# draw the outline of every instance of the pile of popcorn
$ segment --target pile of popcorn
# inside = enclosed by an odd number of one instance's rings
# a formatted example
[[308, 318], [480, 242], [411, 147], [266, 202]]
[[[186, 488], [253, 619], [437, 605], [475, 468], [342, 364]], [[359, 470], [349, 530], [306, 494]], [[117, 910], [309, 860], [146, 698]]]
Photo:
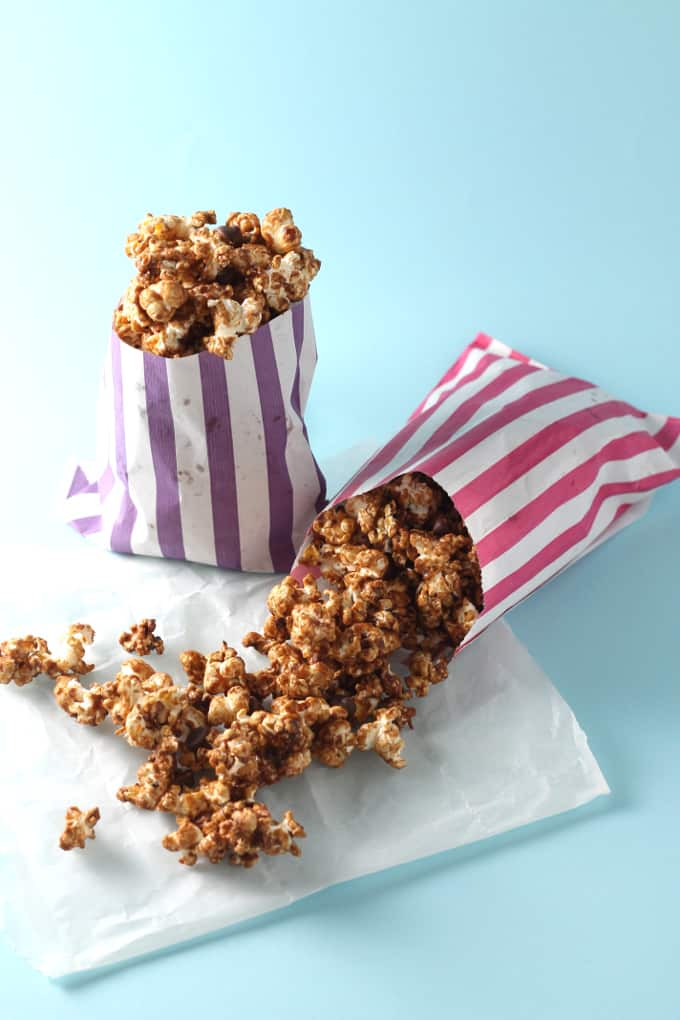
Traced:
[[137, 272], [114, 314], [113, 327], [119, 338], [132, 346], [165, 357], [180, 357], [206, 350], [224, 358], [231, 359], [233, 344], [239, 335], [251, 333], [304, 297], [321, 264], [312, 251], [301, 246], [301, 233], [287, 208], [277, 208], [266, 214], [261, 223], [256, 213], [232, 212], [224, 225], [211, 229], [217, 221], [213, 210], [197, 212], [192, 217], [148, 215], [127, 239], [126, 252], [134, 261]]
[[[278, 822], [256, 797], [270, 784], [302, 773], [315, 759], [327, 766], [339, 768], [354, 751], [373, 751], [394, 768], [404, 767], [402, 729], [411, 725], [416, 710], [406, 702], [446, 678], [449, 660], [472, 626], [483, 605], [480, 569], [473, 542], [447, 494], [427, 476], [413, 473], [321, 513], [300, 560], [312, 571], [300, 582], [290, 575], [272, 588], [268, 600], [269, 615], [261, 633], [247, 633], [242, 642], [268, 657], [269, 666], [251, 673], [238, 653], [226, 643], [209, 655], [190, 649], [179, 656], [188, 682], [180, 685], [139, 657], [125, 661], [114, 679], [84, 687], [82, 677], [94, 667], [85, 662], [85, 646], [93, 640], [92, 628], [77, 624], [68, 631], [65, 648], [54, 657], [43, 639], [30, 636], [0, 644], [0, 682], [24, 685], [41, 673], [53, 677], [56, 702], [78, 723], [97, 727], [110, 717], [119, 736], [150, 753], [133, 783], [118, 790], [118, 798], [144, 809], [173, 813], [177, 828], [163, 839], [165, 849], [181, 852], [180, 862], [192, 866], [200, 857], [250, 867], [260, 854], [301, 853], [295, 841], [306, 833], [289, 811]], [[163, 648], [153, 620], [144, 620], [120, 637], [121, 645], [141, 656]], [[85, 813], [71, 807], [61, 845], [67, 850], [93, 837], [98, 809]]]

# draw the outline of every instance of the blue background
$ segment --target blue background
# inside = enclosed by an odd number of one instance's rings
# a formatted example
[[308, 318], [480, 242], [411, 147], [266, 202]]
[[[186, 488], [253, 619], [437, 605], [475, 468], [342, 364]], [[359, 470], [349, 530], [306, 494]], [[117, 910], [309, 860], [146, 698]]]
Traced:
[[[484, 330], [558, 368], [584, 376], [646, 409], [680, 414], [679, 188], [680, 4], [646, 0], [547, 2], [144, 3], [18, 3], [3, 21], [2, 310], [0, 395], [1, 525], [5, 536], [67, 544], [80, 541], [50, 516], [65, 456], [90, 449], [97, 378], [113, 305], [131, 272], [122, 250], [125, 236], [145, 213], [290, 207], [324, 264], [312, 293], [321, 357], [310, 406], [310, 429], [322, 457], [365, 437], [389, 435], [477, 330]], [[55, 984], [35, 973], [0, 940], [0, 1011], [4, 1017], [119, 1017], [121, 1009], [152, 1018], [202, 1014], [326, 1018], [454, 1016], [472, 1020], [680, 1017], [678, 912], [680, 907], [680, 485], [660, 492], [648, 517], [563, 575], [512, 614], [510, 621], [573, 707], [613, 789], [612, 797], [567, 816], [334, 889], [231, 933], [85, 981]]]

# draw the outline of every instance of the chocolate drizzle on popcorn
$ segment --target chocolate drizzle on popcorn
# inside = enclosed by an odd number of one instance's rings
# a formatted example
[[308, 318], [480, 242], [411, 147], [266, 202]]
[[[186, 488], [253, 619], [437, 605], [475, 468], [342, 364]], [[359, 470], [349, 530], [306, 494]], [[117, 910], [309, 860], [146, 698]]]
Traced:
[[278, 207], [265, 215], [261, 223], [256, 213], [232, 212], [224, 225], [216, 227], [216, 214], [213, 210], [197, 212], [191, 217], [148, 215], [127, 239], [126, 254], [133, 260], [137, 271], [114, 314], [113, 327], [120, 339], [138, 349], [165, 357], [180, 357], [206, 350], [228, 360], [233, 356], [233, 346], [240, 335], [254, 333], [260, 326], [288, 309], [290, 304], [303, 299], [321, 264], [312, 251], [301, 245], [301, 233], [288, 209]]

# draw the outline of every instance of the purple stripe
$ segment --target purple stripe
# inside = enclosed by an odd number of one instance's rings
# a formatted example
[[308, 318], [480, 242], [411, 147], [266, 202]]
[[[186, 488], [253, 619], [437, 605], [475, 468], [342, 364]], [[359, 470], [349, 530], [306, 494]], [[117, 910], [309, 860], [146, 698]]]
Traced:
[[[77, 466], [70, 486], [67, 494], [67, 498], [83, 492], [92, 492], [93, 488], [92, 483], [89, 483], [87, 477], [80, 466]], [[96, 489], [96, 483], [94, 487]]]
[[[286, 572], [294, 561], [295, 552], [292, 541], [294, 511], [292, 483], [287, 468], [285, 456], [287, 437], [286, 415], [274, 352], [271, 330], [268, 324], [253, 335], [251, 346], [259, 394], [265, 441], [268, 479], [270, 528], [269, 537], [269, 550], [275, 572]], [[250, 512], [257, 512], [257, 507]]]
[[67, 494], [67, 499], [75, 495], [99, 493], [103, 501], [112, 489], [115, 479], [115, 477], [109, 464], [101, 476], [98, 480], [90, 482], [81, 467], [77, 466], [73, 476], [72, 482]]
[[102, 516], [92, 516], [90, 517], [75, 519], [69, 522], [71, 526], [83, 536], [94, 534], [102, 530]]
[[158, 541], [163, 555], [168, 558], [185, 559], [180, 511], [174, 424], [168, 382], [168, 363], [163, 357], [143, 352], [147, 417], [152, 459], [156, 481], [156, 521]]
[[203, 400], [210, 483], [216, 559], [218, 565], [225, 568], [241, 570], [240, 538], [234, 454], [230, 412], [225, 369], [228, 363], [208, 352], [203, 352], [198, 356]]
[[115, 430], [116, 474], [123, 486], [118, 515], [111, 531], [110, 546], [114, 551], [131, 553], [131, 535], [137, 512], [129, 494], [123, 407], [121, 355], [121, 341], [114, 332], [111, 338], [111, 360]]
[[[293, 331], [296, 354], [296, 367], [291, 396], [291, 404], [301, 421], [304, 436], [310, 449], [317, 477], [319, 488], [319, 493], [315, 505], [317, 514], [321, 512], [326, 503], [326, 483], [325, 478], [317, 462], [310, 444], [306, 424], [301, 413], [300, 380], [300, 359], [304, 335], [304, 302], [300, 301], [291, 306]], [[316, 351], [315, 352], [315, 365], [317, 360]]]

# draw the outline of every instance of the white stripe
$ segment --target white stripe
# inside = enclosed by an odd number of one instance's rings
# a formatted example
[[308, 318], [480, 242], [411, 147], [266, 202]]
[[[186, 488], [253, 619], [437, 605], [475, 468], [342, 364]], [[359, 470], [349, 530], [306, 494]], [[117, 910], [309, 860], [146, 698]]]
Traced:
[[113, 419], [113, 402], [111, 368], [111, 347], [109, 346], [100, 380], [96, 410], [96, 424], [95, 470], [93, 477], [100, 478], [108, 465], [110, 466], [115, 476], [115, 423]]
[[428, 396], [424, 402], [419, 413], [426, 411], [439, 402], [440, 398], [459, 385], [461, 381], [475, 369], [481, 360], [488, 353], [485, 349], [477, 347], [472, 347], [468, 352], [461, 367], [455, 375], [435, 387]]
[[297, 550], [315, 515], [315, 502], [319, 493], [318, 479], [311, 451], [302, 429], [302, 422], [290, 402], [297, 365], [292, 319], [283, 317], [272, 320], [270, 325], [277, 368], [284, 404], [287, 434], [285, 457], [293, 492], [293, 546]]
[[[436, 480], [451, 494], [468, 484], [499, 459], [529, 439], [543, 428], [548, 421], [556, 421], [593, 404], [592, 390], [583, 390], [576, 393], [556, 399], [540, 408], [530, 409], [473, 446], [435, 474]], [[502, 410], [503, 406], [516, 398], [541, 390], [555, 381], [542, 373], [538, 377], [532, 376], [527, 377], [507, 391], [508, 399], [503, 396], [484, 405], [484, 415], [480, 411], [471, 422], [431, 453], [427, 454], [428, 459], [460, 439], [479, 423]], [[417, 461], [409, 470], [417, 470], [419, 466]], [[478, 538], [482, 537], [480, 533], [476, 533]]]
[[[484, 571], [486, 588], [489, 589], [521, 567], [544, 549], [551, 541], [582, 520], [592, 505], [599, 490], [604, 484], [637, 481], [666, 469], [668, 465], [666, 452], [659, 450], [645, 451], [623, 461], [609, 461], [600, 470], [595, 480], [586, 490], [562, 504], [518, 543], [485, 566]], [[587, 538], [568, 550], [565, 556], [571, 559], [575, 556], [574, 550], [588, 544], [596, 532], [594, 525], [590, 530]], [[619, 503], [632, 502], [635, 492], [608, 498], [617, 498]], [[556, 566], [549, 566], [538, 577], [554, 572]], [[541, 582], [537, 579], [532, 582], [533, 586]], [[502, 509], [497, 516], [502, 518]], [[503, 499], [499, 497], [499, 507]]]
[[152, 458], [146, 404], [146, 391], [143, 366], [143, 353], [121, 342], [121, 367], [125, 438], [129, 494], [138, 511], [130, 539], [133, 553], [157, 556], [162, 556], [158, 540], [156, 516], [156, 484]]
[[[529, 581], [514, 591], [482, 618], [480, 630], [488, 626], [510, 609], [530, 595], [538, 588], [594, 548], [603, 541], [612, 536], [628, 524], [638, 519], [646, 511], [649, 500], [650, 493], [632, 493], [625, 495], [610, 496], [602, 503], [592, 527], [585, 539], [573, 546]], [[631, 503], [631, 510], [623, 513], [617, 522], [613, 522], [619, 507], [625, 503]], [[476, 624], [469, 636], [474, 636]], [[642, 507], [635, 506], [641, 503]]]
[[315, 371], [317, 354], [316, 340], [309, 295], [306, 295], [303, 305], [304, 315], [303, 340], [300, 355], [300, 400], [301, 414], [304, 416], [313, 376]]
[[[488, 348], [489, 352], [497, 354], [504, 357], [512, 358], [516, 361], [523, 360], [514, 358], [513, 357], [513, 348], [503, 342], [490, 337], [491, 341]], [[543, 363], [534, 359], [529, 359], [527, 363], [536, 367], [544, 369], [548, 367]]]
[[[212, 564], [216, 561], [210, 478], [199, 355], [168, 360], [168, 383], [175, 434], [180, 512], [185, 558], [190, 561]], [[217, 370], [221, 367], [215, 358]]]
[[[487, 353], [490, 353], [507, 358], [512, 358], [512, 348], [503, 342], [491, 336], [489, 345], [486, 349]], [[512, 359], [516, 361], [518, 359]]]
[[[414, 433], [385, 466], [372, 474], [356, 491], [368, 491], [386, 478], [399, 474], [405, 464], [418, 454], [429, 439], [451, 416], [460, 404], [479, 393], [483, 388], [509, 370], [517, 364], [500, 360], [487, 367], [480, 377], [468, 383], [463, 384], [453, 397], [446, 398], [427, 420], [422, 422]], [[503, 393], [500, 399], [506, 404], [515, 397], [523, 395], [538, 385], [533, 374], [516, 382]], [[465, 428], [453, 433], [456, 438], [499, 409], [495, 400], [483, 402], [466, 424]], [[429, 457], [439, 449], [451, 442], [451, 437], [426, 455]], [[544, 384], [555, 381], [551, 374]], [[541, 373], [538, 378], [542, 383], [545, 377]], [[454, 398], [456, 407], [450, 402]]]
[[114, 478], [114, 482], [106, 498], [101, 504], [102, 526], [102, 539], [110, 546], [112, 532], [119, 515], [125, 491], [125, 482], [118, 476], [116, 449], [116, 415], [112, 363], [112, 344], [119, 343], [122, 352], [128, 345], [112, 337], [106, 359], [97, 418], [97, 462], [109, 462]]
[[[680, 468], [680, 434], [677, 440], [667, 449], [667, 455], [672, 463], [669, 465], [669, 469], [674, 468]], [[653, 416], [656, 420], [660, 420], [664, 423], [669, 419], [658, 419], [657, 416]], [[660, 429], [654, 427], [654, 434]]]
[[269, 549], [269, 499], [265, 437], [250, 337], [243, 336], [234, 347], [234, 359], [224, 362], [228, 392], [234, 452], [242, 570], [273, 572], [273, 568]]
[[[489, 496], [485, 503], [475, 511], [466, 515], [466, 523], [472, 535], [478, 540], [524, 509], [528, 503], [547, 490], [560, 479], [592, 458], [611, 441], [640, 431], [640, 420], [630, 415], [622, 415], [615, 418], [593, 423], [590, 427], [537, 464], [499, 492]], [[497, 449], [499, 459], [510, 454], [504, 441]], [[491, 465], [480, 463], [475, 473], [476, 478]], [[463, 484], [456, 475], [456, 488], [461, 489]], [[536, 431], [540, 432], [545, 425], [543, 421]], [[557, 418], [553, 427], [560, 428]]]

